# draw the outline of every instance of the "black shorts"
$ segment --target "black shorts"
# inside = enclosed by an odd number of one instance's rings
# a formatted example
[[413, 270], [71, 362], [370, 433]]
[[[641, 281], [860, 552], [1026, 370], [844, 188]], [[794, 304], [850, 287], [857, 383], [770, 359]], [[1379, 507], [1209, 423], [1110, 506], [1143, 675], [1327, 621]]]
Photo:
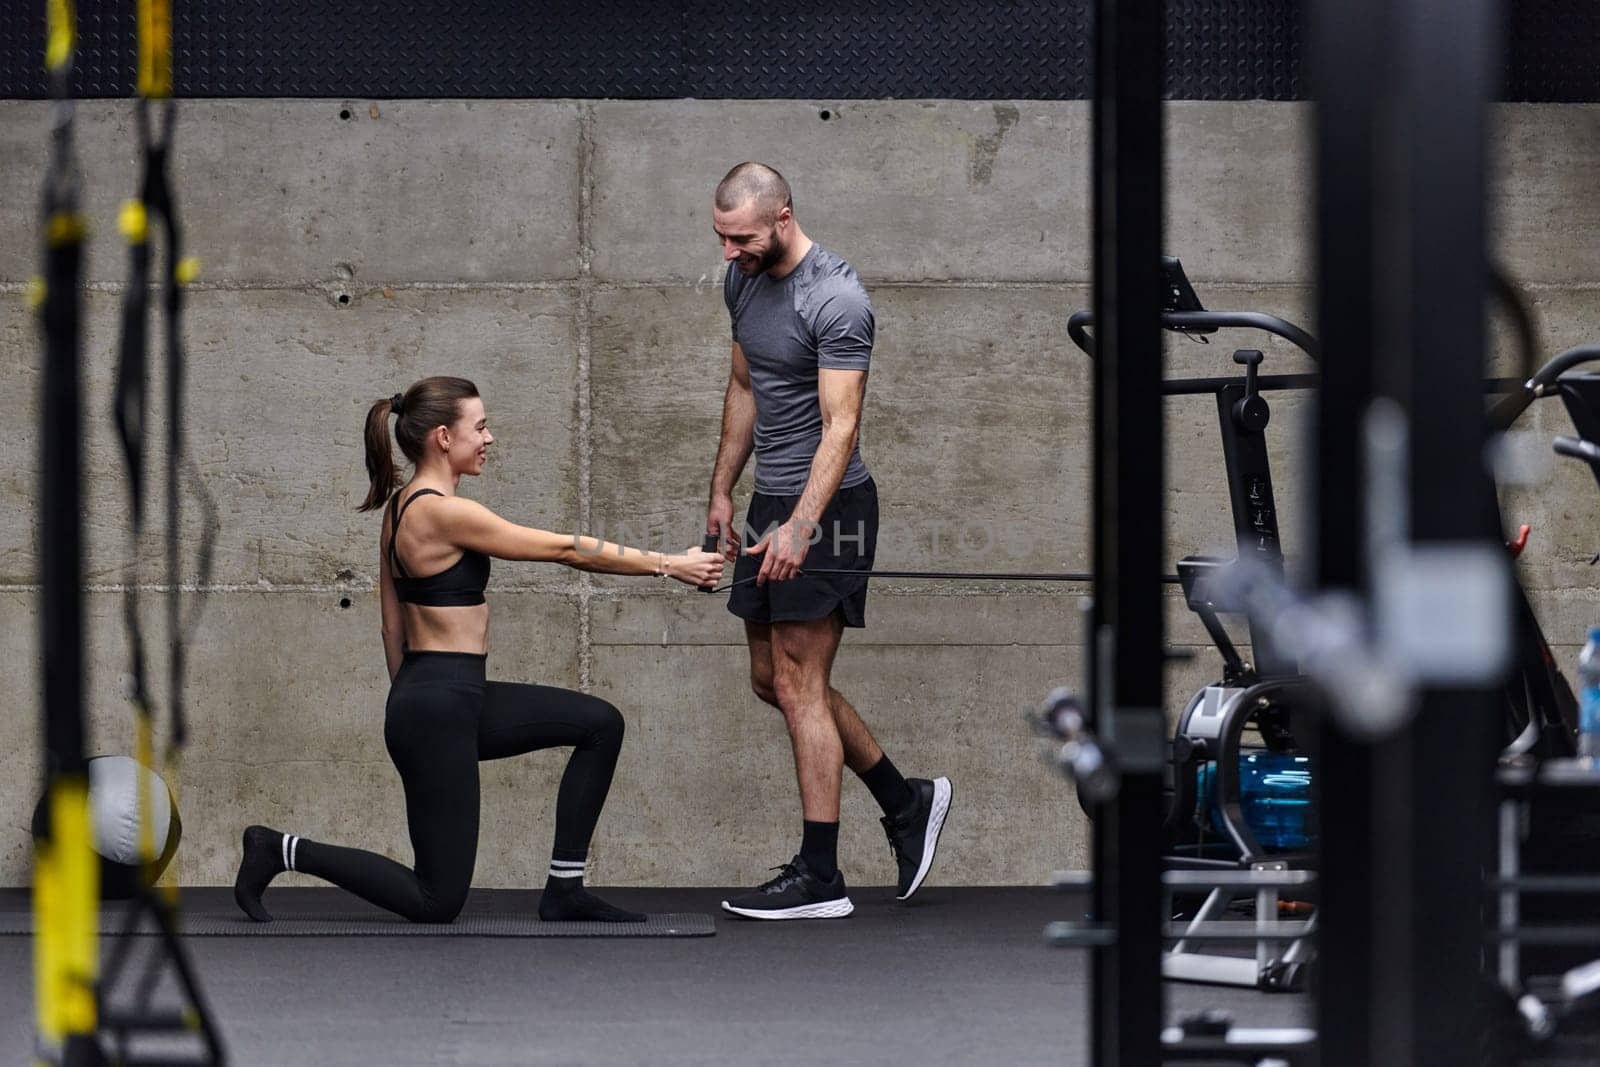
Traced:
[[[826, 617], [836, 609], [841, 610], [846, 627], [864, 627], [868, 579], [864, 577], [811, 575], [803, 574], [787, 581], [735, 584], [730, 591], [728, 610], [746, 621], [765, 623], [811, 620]], [[876, 484], [869, 478], [857, 486], [839, 490], [823, 514], [801, 568], [869, 570], [873, 564], [879, 519]], [[788, 521], [800, 497], [753, 494], [741, 534], [743, 547], [756, 543], [769, 529]], [[764, 557], [741, 553], [732, 572], [735, 583], [758, 574]]]

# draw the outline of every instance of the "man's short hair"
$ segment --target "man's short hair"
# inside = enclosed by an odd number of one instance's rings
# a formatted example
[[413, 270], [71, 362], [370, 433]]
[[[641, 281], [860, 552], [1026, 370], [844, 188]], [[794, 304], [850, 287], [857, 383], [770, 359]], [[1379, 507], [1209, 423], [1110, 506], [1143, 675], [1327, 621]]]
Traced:
[[762, 216], [769, 221], [776, 217], [780, 210], [786, 207], [793, 209], [791, 190], [786, 180], [775, 168], [756, 162], [743, 162], [732, 168], [717, 186], [714, 201], [718, 211], [734, 211], [748, 201], [754, 201]]

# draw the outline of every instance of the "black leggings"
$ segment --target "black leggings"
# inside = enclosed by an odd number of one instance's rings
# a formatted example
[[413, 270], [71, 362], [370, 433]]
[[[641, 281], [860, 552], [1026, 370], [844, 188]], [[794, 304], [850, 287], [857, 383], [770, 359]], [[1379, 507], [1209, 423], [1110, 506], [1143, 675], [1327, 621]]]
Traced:
[[449, 922], [459, 913], [466, 899], [474, 867], [479, 823], [479, 762], [556, 746], [574, 746], [557, 797], [555, 849], [586, 851], [608, 792], [623, 738], [625, 723], [616, 708], [599, 698], [555, 687], [485, 681], [485, 656], [450, 652], [408, 652], [393, 682], [386, 706], [385, 743], [403, 781], [416, 870], [374, 853], [301, 839], [295, 857], [295, 869], [321, 878], [408, 919], [421, 922]]

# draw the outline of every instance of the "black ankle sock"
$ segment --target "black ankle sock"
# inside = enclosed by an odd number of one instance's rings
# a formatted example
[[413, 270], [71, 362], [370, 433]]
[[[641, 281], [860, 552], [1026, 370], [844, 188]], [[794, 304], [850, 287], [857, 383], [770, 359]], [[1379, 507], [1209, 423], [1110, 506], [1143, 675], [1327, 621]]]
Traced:
[[615, 907], [590, 893], [584, 888], [583, 877], [587, 854], [586, 850], [553, 849], [550, 872], [538, 909], [542, 921], [644, 922], [647, 916]]
[[860, 777], [886, 815], [895, 815], [909, 808], [915, 799], [915, 795], [906, 780], [885, 753], [874, 766], [860, 773]]
[[554, 921], [644, 922], [648, 916], [618, 908], [588, 892], [580, 879], [552, 877], [548, 878], [538, 909], [540, 920]]
[[817, 822], [805, 820], [803, 824], [803, 835], [800, 857], [811, 871], [824, 881], [831, 881], [837, 872], [837, 844], [839, 822]]
[[250, 826], [244, 831], [242, 845], [242, 859], [235, 880], [234, 891], [236, 903], [251, 919], [261, 922], [272, 921], [272, 916], [261, 903], [261, 895], [276, 875], [287, 869], [283, 858], [285, 842], [295, 840], [263, 826]]

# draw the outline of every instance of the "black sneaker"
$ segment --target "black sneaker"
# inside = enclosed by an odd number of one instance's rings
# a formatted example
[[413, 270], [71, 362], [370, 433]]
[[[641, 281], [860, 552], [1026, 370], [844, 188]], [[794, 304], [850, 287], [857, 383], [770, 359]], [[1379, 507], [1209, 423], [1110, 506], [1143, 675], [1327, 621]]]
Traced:
[[915, 802], [908, 810], [893, 816], [885, 816], [881, 819], [898, 865], [898, 900], [908, 900], [920, 887], [929, 872], [952, 797], [952, 787], [948, 778], [942, 777], [932, 780], [913, 778], [906, 780], [915, 795]]
[[787, 864], [777, 869], [780, 873], [774, 878], [752, 891], [722, 902], [721, 907], [729, 913], [747, 918], [776, 920], [795, 919], [841, 918], [853, 913], [853, 905], [846, 893], [843, 875], [837, 871], [831, 881], [824, 881], [812, 872], [798, 855]]

